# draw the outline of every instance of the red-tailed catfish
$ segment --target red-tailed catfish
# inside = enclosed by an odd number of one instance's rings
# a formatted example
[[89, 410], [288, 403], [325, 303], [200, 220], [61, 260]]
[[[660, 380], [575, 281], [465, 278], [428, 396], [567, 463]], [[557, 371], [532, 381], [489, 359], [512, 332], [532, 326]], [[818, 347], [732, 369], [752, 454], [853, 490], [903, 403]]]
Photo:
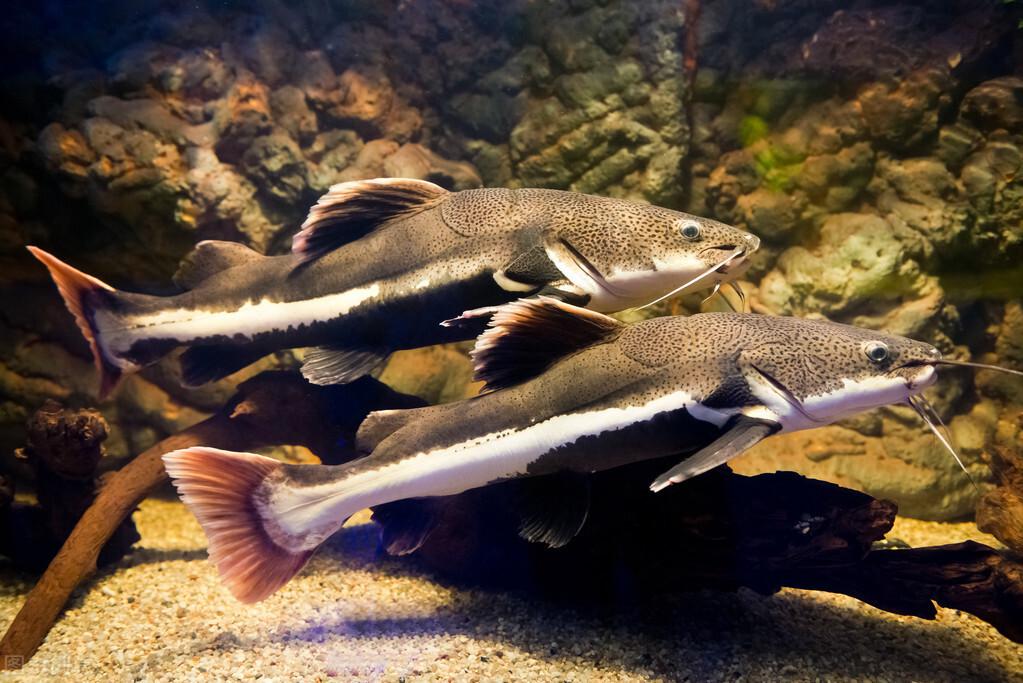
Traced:
[[294, 238], [292, 254], [267, 258], [236, 242], [204, 241], [184, 260], [174, 280], [184, 293], [163, 297], [118, 291], [35, 247], [28, 248], [46, 266], [89, 343], [99, 372], [101, 397], [113, 389], [120, 377], [155, 362], [178, 346], [190, 347], [181, 357], [184, 384], [197, 385], [223, 377], [278, 349], [316, 346], [307, 353], [303, 373], [315, 384], [348, 382], [379, 365], [392, 351], [472, 338], [480, 329], [472, 325], [439, 325], [469, 310], [480, 310], [542, 292], [599, 312], [613, 312], [644, 305], [664, 296], [734, 282], [760, 243], [755, 236], [722, 223], [642, 203], [554, 190], [493, 188], [450, 192], [430, 182], [408, 179], [378, 179], [338, 184], [319, 200]]
[[[357, 449], [369, 455], [338, 466], [290, 465], [262, 456], [197, 447], [166, 454], [163, 461], [183, 500], [196, 515], [208, 536], [210, 556], [233, 595], [248, 603], [267, 597], [297, 573], [316, 549], [354, 513], [368, 507], [387, 512], [385, 524], [400, 526], [387, 550], [400, 553], [414, 551], [431, 530], [428, 505], [452, 494], [510, 479], [529, 485], [556, 476], [579, 477], [646, 459], [678, 455], [680, 462], [650, 484], [655, 492], [724, 463], [772, 434], [814, 428], [886, 404], [911, 403], [932, 427], [921, 392], [936, 381], [936, 365], [949, 364], [931, 344], [831, 322], [738, 313], [708, 313], [685, 317], [663, 317], [627, 325], [604, 315], [544, 297], [507, 304], [498, 311], [473, 352], [477, 375], [489, 391], [475, 398], [444, 405], [371, 413], [358, 430]], [[555, 547], [568, 542], [584, 524], [589, 502], [586, 486], [566, 485], [556, 497], [522, 509], [522, 535]], [[416, 501], [405, 514], [392, 508], [407, 499]]]

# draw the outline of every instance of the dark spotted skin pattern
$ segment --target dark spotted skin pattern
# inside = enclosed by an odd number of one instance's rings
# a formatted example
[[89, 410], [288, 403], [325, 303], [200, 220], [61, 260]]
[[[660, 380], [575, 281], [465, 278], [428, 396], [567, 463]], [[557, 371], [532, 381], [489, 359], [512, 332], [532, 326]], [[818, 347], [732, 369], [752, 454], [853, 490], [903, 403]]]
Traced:
[[[516, 223], [539, 231], [549, 229], [568, 241], [605, 275], [618, 271], [635, 271], [655, 268], [654, 259], [664, 260], [677, 253], [689, 253], [700, 258], [709, 266], [721, 260], [722, 254], [737, 246], [751, 243], [751, 236], [730, 226], [708, 219], [655, 206], [572, 192], [542, 189], [526, 189], [514, 190], [495, 188], [460, 192], [440, 207], [447, 224], [462, 235], [475, 235], [493, 230], [492, 207], [496, 206]], [[682, 220], [696, 221], [701, 227], [700, 237], [694, 241], [684, 240], [679, 231]]]
[[[698, 387], [700, 396], [731, 396], [740, 400], [742, 394], [737, 382], [751, 365], [767, 372], [801, 400], [835, 391], [843, 387], [843, 379], [861, 380], [891, 371], [908, 362], [933, 360], [941, 355], [931, 345], [902, 337], [833, 322], [752, 314], [708, 313], [687, 318], [667, 317], [636, 324], [622, 335], [621, 342], [626, 353], [637, 361], [654, 366], [673, 367], [685, 374], [687, 385]], [[872, 362], [864, 353], [864, 344], [877, 341], [886, 343], [890, 357], [882, 363]]]
[[[407, 411], [405, 423], [379, 444], [370, 456], [339, 467], [293, 467], [289, 473], [299, 485], [341, 480], [351, 474], [373, 470], [424, 453], [508, 430], [520, 430], [560, 415], [637, 406], [682, 390], [705, 407], [733, 411], [761, 405], [746, 381], [752, 366], [762, 367], [799, 400], [841, 389], [842, 379], [859, 380], [883, 376], [911, 377], [920, 367], [903, 365], [935, 359], [939, 355], [931, 345], [900, 337], [830, 322], [734, 313], [710, 313], [686, 317], [662, 317], [626, 326], [608, 339], [563, 358], [541, 375], [515, 386], [456, 403]], [[613, 431], [598, 432], [540, 454], [529, 468], [529, 475], [567, 470], [598, 471], [641, 459], [693, 452], [712, 442], [721, 432], [719, 426], [700, 418], [700, 413], [679, 408]], [[891, 358], [881, 363], [872, 362], [864, 353], [865, 342], [885, 342]]]
[[640, 365], [623, 354], [617, 345], [610, 343], [591, 347], [556, 364], [536, 379], [496, 392], [449, 404], [428, 407], [410, 411], [408, 424], [383, 440], [370, 456], [336, 467], [306, 467], [293, 469], [288, 473], [300, 484], [322, 483], [397, 462], [419, 453], [439, 449], [456, 443], [509, 429], [520, 429], [562, 414], [583, 410], [598, 410], [653, 398], [659, 395], [657, 370]]
[[[567, 240], [602, 273], [657, 269], [655, 261], [694, 255], [710, 267], [740, 242], [755, 247], [756, 237], [724, 224], [641, 203], [553, 190], [496, 188], [453, 192], [423, 211], [392, 220], [383, 227], [298, 268], [295, 255], [264, 258], [216, 273], [191, 290], [169, 298], [123, 294], [120, 312], [140, 315], [180, 309], [204, 312], [233, 311], [252, 301], [298, 302], [383, 282], [381, 294], [332, 321], [311, 322], [285, 330], [271, 329], [249, 334], [205, 336], [184, 340], [158, 336], [158, 332], [141, 329], [126, 359], [145, 365], [177, 345], [228, 344], [244, 345], [270, 352], [278, 349], [325, 344], [350, 348], [382, 347], [395, 350], [470, 338], [479, 332], [476, 327], [442, 328], [437, 324], [470, 309], [501, 304], [545, 287], [569, 284], [546, 259], [522, 256], [542, 254], [544, 236], [553, 234]], [[518, 273], [524, 289], [509, 292], [494, 281], [494, 273], [516, 262], [535, 265], [536, 273]], [[679, 225], [682, 220], [698, 221], [702, 227], [701, 238], [693, 242], [680, 236]]]

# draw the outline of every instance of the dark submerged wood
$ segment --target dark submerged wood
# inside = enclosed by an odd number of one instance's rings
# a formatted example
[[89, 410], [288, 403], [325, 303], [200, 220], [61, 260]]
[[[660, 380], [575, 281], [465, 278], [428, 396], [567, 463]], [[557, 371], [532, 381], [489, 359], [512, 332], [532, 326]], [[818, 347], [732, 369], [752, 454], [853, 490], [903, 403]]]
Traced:
[[973, 542], [914, 549], [891, 548], [880, 542], [890, 530], [898, 508], [894, 503], [786, 471], [747, 478], [722, 467], [653, 495], [646, 487], [671, 458], [623, 467], [593, 476], [591, 513], [579, 536], [562, 549], [550, 550], [516, 537], [518, 518], [514, 511], [515, 481], [457, 495], [444, 507], [439, 525], [416, 555], [424, 565], [447, 579], [496, 587], [532, 590], [560, 600], [610, 601], [627, 605], [640, 596], [652, 597], [708, 588], [731, 591], [745, 586], [766, 595], [791, 587], [846, 594], [886, 611], [928, 619], [936, 618], [935, 605], [966, 611], [992, 624], [1007, 638], [1023, 643], [1023, 564], [1017, 556]]

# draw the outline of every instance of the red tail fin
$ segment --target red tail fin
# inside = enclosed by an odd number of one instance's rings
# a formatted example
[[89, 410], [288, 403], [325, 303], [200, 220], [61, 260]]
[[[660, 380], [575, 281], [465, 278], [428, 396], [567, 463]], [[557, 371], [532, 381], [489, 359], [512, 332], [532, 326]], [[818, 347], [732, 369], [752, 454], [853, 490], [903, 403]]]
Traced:
[[271, 538], [267, 525], [275, 523], [273, 519], [265, 519], [259, 503], [265, 502], [266, 491], [262, 486], [267, 478], [281, 470], [283, 464], [275, 460], [249, 453], [238, 453], [205, 447], [194, 447], [165, 454], [163, 458], [167, 470], [185, 503], [194, 513], [208, 538], [210, 559], [216, 566], [224, 583], [238, 600], [248, 603], [260, 601], [275, 592], [300, 571], [314, 551], [307, 549], [294, 551], [282, 547]]
[[94, 303], [90, 301], [90, 294], [97, 291], [115, 292], [113, 288], [98, 279], [84, 273], [66, 264], [47, 252], [34, 246], [26, 247], [40, 262], [45, 265], [58, 288], [66, 306], [73, 315], [79, 328], [89, 344], [100, 379], [99, 397], [104, 398], [115, 388], [122, 374], [122, 368], [104, 355], [100, 342], [100, 332], [94, 321]]

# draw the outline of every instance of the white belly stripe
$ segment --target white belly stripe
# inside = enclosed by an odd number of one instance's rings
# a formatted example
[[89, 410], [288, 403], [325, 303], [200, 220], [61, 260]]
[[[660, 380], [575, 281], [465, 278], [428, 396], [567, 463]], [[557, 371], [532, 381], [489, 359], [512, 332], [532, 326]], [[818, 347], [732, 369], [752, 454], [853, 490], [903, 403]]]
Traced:
[[232, 336], [238, 334], [250, 337], [257, 333], [276, 330], [284, 330], [317, 321], [329, 320], [345, 314], [361, 304], [377, 296], [381, 290], [380, 282], [371, 285], [317, 298], [290, 302], [276, 302], [264, 299], [256, 303], [248, 302], [236, 310], [226, 311], [206, 311], [198, 309], [175, 309], [129, 319], [136, 337], [166, 337], [182, 341], [209, 336]]
[[[388, 292], [422, 291], [434, 285], [434, 274], [430, 268], [423, 268], [394, 278], [376, 281], [346, 291], [309, 299], [281, 302], [265, 299], [247, 302], [235, 310], [212, 310], [181, 308], [134, 316], [114, 317], [104, 311], [96, 312], [96, 321], [101, 330], [104, 349], [112, 357], [130, 348], [134, 342], [142, 339], [167, 338], [184, 343], [204, 337], [242, 335], [251, 339], [255, 334], [287, 330], [315, 322], [328, 321], [347, 314], [359, 306]], [[472, 264], [463, 258], [452, 262], [447, 269], [466, 273], [466, 277], [472, 276]]]
[[503, 430], [433, 451], [417, 453], [399, 462], [354, 475], [341, 481], [303, 487], [283, 486], [275, 492], [269, 507], [283, 531], [299, 534], [333, 520], [343, 519], [363, 508], [412, 497], [450, 495], [484, 485], [495, 480], [525, 474], [530, 463], [549, 450], [572, 443], [582, 437], [618, 429], [653, 418], [657, 414], [686, 407], [694, 417], [721, 426], [729, 418], [729, 413], [709, 409], [694, 401], [687, 392], [678, 391], [641, 405], [559, 415], [524, 428]]

